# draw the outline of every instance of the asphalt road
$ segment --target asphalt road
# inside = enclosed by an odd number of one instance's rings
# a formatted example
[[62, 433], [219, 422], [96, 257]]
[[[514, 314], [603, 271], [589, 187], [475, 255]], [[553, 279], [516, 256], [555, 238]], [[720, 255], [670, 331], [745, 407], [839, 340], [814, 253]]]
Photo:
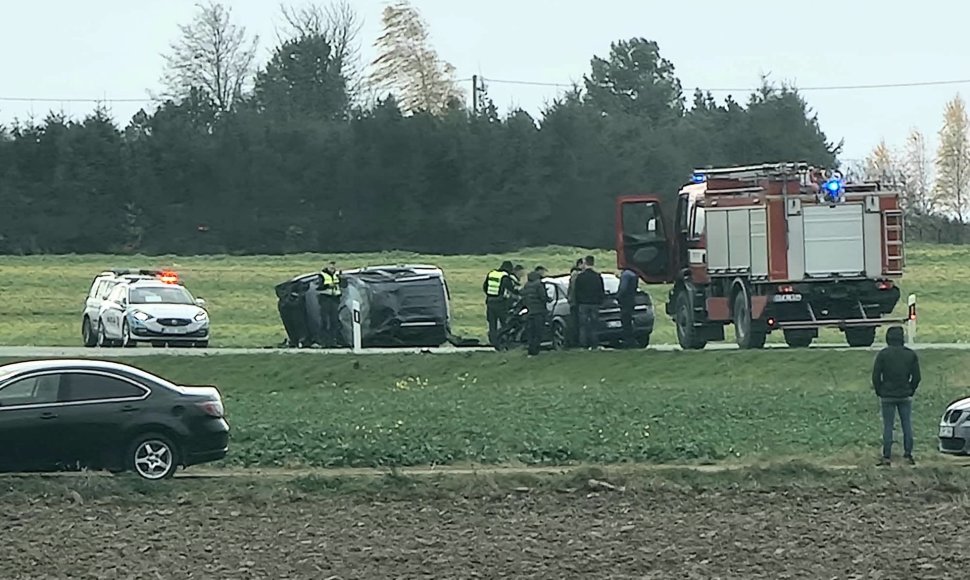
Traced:
[[[0, 348], [0, 358], [49, 357], [102, 358], [113, 358], [161, 355], [174, 356], [250, 355], [275, 354], [282, 356], [336, 356], [354, 354], [352, 350], [346, 349], [331, 350], [315, 349], [249, 348], [210, 348], [206, 349], [186, 348], [159, 348], [145, 347], [126, 349], [112, 348], [57, 347], [41, 346], [9, 346]], [[482, 347], [460, 348], [449, 346], [437, 348], [380, 348], [364, 349], [360, 354], [366, 355], [385, 354], [433, 354], [450, 355], [471, 352], [495, 352], [492, 348]], [[970, 343], [918, 343], [910, 346], [917, 350], [970, 350]], [[851, 349], [845, 345], [833, 344], [817, 344], [810, 348], [837, 351], [862, 350], [877, 351], [884, 345], [878, 344], [868, 349]], [[734, 343], [714, 343], [708, 345], [705, 350], [713, 351], [730, 350], [738, 350]], [[678, 345], [651, 345], [648, 350], [669, 352], [681, 350]], [[789, 348], [783, 344], [768, 344], [765, 349]]]

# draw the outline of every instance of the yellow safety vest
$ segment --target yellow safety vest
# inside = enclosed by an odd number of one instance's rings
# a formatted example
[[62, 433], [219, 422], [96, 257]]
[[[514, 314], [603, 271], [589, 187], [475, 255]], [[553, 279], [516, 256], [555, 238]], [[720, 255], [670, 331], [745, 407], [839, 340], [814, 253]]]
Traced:
[[507, 297], [507, 292], [501, 293], [500, 295], [503, 280], [509, 275], [507, 272], [499, 270], [492, 270], [487, 276], [486, 295], [490, 297]]
[[328, 296], [341, 296], [340, 277], [338, 274], [330, 274], [329, 272], [323, 271], [322, 276], [323, 281], [321, 287], [321, 294]]

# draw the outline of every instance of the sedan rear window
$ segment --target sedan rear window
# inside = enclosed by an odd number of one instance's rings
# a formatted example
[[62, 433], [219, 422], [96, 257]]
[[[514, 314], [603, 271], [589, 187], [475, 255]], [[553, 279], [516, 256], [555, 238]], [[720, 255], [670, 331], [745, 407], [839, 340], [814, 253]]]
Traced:
[[187, 305], [194, 304], [194, 300], [187, 290], [179, 286], [166, 287], [132, 288], [130, 292], [130, 304], [176, 304]]
[[79, 373], [72, 373], [67, 375], [68, 379], [66, 392], [63, 397], [63, 401], [70, 402], [136, 398], [144, 396], [145, 391], [129, 382], [120, 379], [99, 374]]

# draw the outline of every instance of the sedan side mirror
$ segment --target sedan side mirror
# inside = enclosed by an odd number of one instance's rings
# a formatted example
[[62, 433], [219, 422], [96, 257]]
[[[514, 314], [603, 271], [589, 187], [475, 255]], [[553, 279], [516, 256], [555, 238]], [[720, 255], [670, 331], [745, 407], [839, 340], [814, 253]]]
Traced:
[[202, 298], [195, 298], [195, 303], [198, 307], [203, 308], [205, 307], [206, 303], [206, 301]]

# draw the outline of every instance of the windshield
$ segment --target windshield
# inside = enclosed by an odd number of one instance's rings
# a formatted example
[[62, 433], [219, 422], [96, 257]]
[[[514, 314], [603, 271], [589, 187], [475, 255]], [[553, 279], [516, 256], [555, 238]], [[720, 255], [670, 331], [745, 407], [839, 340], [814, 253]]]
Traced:
[[178, 304], [187, 305], [194, 304], [193, 298], [187, 290], [180, 286], [168, 286], [160, 287], [132, 288], [130, 292], [130, 304]]

